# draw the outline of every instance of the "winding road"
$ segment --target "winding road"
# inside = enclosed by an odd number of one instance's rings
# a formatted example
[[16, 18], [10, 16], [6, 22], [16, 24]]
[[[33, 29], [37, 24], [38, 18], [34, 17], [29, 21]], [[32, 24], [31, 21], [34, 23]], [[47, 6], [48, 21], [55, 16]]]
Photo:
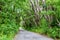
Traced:
[[40, 35], [35, 33], [24, 30], [20, 30], [18, 34], [15, 36], [14, 40], [53, 40], [53, 39]]

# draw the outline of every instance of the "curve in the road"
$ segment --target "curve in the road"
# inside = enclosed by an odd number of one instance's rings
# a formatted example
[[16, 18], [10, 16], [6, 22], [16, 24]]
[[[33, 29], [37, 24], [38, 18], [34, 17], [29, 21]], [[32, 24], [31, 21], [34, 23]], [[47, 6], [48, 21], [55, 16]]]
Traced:
[[45, 37], [46, 36], [39, 35], [32, 32], [31, 32], [24, 30], [20, 30], [20, 32], [15, 36], [14, 40], [53, 40], [53, 39]]

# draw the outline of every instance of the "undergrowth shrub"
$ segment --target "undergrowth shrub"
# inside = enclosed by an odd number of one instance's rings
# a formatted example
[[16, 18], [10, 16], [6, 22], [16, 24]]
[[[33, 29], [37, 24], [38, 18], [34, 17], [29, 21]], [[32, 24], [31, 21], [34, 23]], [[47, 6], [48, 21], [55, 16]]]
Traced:
[[[18, 10], [18, 6], [14, 4], [16, 4], [16, 1], [13, 1], [13, 0], [0, 0], [0, 34], [2, 34], [2, 36], [0, 35], [0, 40], [12, 40], [13, 37], [18, 31], [19, 30], [20, 24], [19, 23], [20, 23], [20, 12], [17, 12], [17, 10], [20, 11], [20, 10]], [[11, 35], [11, 39], [9, 35]], [[17, 3], [18, 4], [18, 3]], [[12, 34], [12, 35], [11, 34]]]
[[[25, 4], [26, 5], [26, 7], [30, 7], [31, 8], [32, 5], [32, 10], [31, 9], [30, 10], [28, 8], [29, 12], [28, 11], [26, 12], [25, 10], [26, 10], [27, 8], [24, 10], [25, 14], [26, 14], [26, 17], [23, 18], [28, 18], [28, 20], [25, 20], [23, 19], [24, 22], [25, 22], [24, 26], [23, 26], [26, 30], [30, 30], [30, 31], [36, 32], [41, 34], [48, 35], [49, 37], [52, 37], [52, 38], [57, 38], [57, 39], [60, 39], [60, 5], [59, 5], [60, 3], [59, 2], [60, 2], [60, 0], [54, 0], [52, 1], [52, 0], [46, 0], [45, 2], [41, 2], [42, 0], [40, 0], [40, 2], [39, 2], [39, 7], [41, 7], [41, 5], [43, 10], [41, 10], [41, 11], [40, 10], [37, 10], [40, 11], [39, 13], [38, 12], [36, 12], [35, 8], [36, 8], [36, 4], [35, 3], [33, 4], [33, 3], [31, 3], [31, 6], [27, 6], [27, 5], [30, 5], [30, 4]], [[38, 21], [37, 22], [39, 22], [39, 25], [36, 26], [37, 23], [36, 24], [35, 17], [37, 18]], [[39, 15], [40, 19], [38, 20], [37, 16], [36, 16], [35, 12]], [[35, 14], [35, 17], [31, 17], [33, 15]], [[42, 3], [45, 3], [45, 4], [42, 4]], [[28, 18], [28, 17], [31, 17], [31, 18]], [[27, 13], [29, 14], [27, 15]], [[33, 0], [34, 1], [34, 0]], [[41, 3], [40, 2], [41, 2]], [[38, 6], [38, 5], [37, 5]], [[38, 7], [37, 7], [38, 8]], [[34, 10], [35, 10], [35, 11]], [[33, 12], [32, 12], [33, 11]], [[30, 15], [30, 16], [29, 15]]]

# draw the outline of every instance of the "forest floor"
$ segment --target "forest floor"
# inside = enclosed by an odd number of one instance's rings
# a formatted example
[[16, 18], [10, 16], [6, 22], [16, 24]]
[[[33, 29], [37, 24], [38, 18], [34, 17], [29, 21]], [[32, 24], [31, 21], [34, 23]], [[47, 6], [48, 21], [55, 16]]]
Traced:
[[20, 30], [16, 36], [15, 36], [14, 40], [54, 40], [45, 36], [40, 35], [35, 33], [24, 30]]

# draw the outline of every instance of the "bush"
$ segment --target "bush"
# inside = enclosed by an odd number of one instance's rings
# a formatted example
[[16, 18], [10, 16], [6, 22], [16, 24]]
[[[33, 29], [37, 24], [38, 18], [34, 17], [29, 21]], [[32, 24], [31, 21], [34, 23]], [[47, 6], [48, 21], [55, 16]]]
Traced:
[[[19, 30], [20, 24], [19, 23], [20, 23], [20, 13], [17, 12], [18, 6], [15, 5], [16, 1], [13, 1], [13, 0], [0, 0], [0, 34], [2, 34], [2, 36], [0, 36], [0, 40], [11, 40], [11, 39], [14, 36], [14, 34], [16, 34], [18, 31]], [[11, 38], [8, 36], [11, 35]], [[19, 4], [17, 3], [17, 4]], [[12, 35], [11, 34], [12, 34]]]
[[[39, 2], [39, 7], [41, 7], [42, 6], [42, 10], [40, 11], [40, 10], [38, 10], [39, 12], [36, 12], [36, 10], [35, 9], [39, 8], [35, 6], [38, 6], [38, 5], [37, 5], [35, 3], [33, 4], [33, 3], [31, 3], [31, 6], [29, 6], [30, 4], [28, 3], [27, 5], [25, 1], [25, 4], [27, 8], [26, 9], [24, 9], [26, 7], [24, 6], [24, 8], [23, 8], [24, 10], [23, 11], [24, 13], [23, 15], [26, 15], [23, 17], [23, 20], [25, 23], [23, 27], [28, 30], [42, 34], [48, 35], [49, 37], [56, 38], [58, 39], [59, 38], [60, 39], [60, 5], [59, 5], [60, 4], [59, 2], [60, 2], [60, 0], [54, 0], [52, 1], [52, 0], [47, 0], [45, 2], [43, 2], [40, 0], [40, 2]], [[38, 16], [36, 16], [36, 14], [39, 15], [40, 18], [38, 18]], [[28, 8], [32, 8], [32, 9], [28, 9]], [[36, 2], [35, 0], [32, 0]], [[32, 16], [32, 15], [35, 15], [35, 16]], [[26, 18], [27, 20], [24, 20]], [[27, 11], [26, 9], [28, 9]], [[36, 21], [35, 19], [37, 19]], [[39, 25], [37, 25], [39, 23]], [[44, 3], [42, 4], [42, 3]], [[37, 13], [35, 14], [35, 13]], [[40, 19], [38, 20], [38, 19]], [[34, 7], [35, 7], [35, 8]], [[35, 11], [34, 11], [35, 10]], [[27, 15], [28, 14], [28, 15]], [[25, 17], [26, 16], [26, 17]], [[32, 17], [31, 16], [32, 16]]]

